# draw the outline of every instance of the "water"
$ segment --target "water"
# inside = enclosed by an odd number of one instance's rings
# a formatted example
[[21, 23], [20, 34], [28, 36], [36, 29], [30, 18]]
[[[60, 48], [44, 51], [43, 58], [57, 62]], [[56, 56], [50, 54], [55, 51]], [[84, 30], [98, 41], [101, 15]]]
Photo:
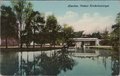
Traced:
[[65, 76], [113, 76], [117, 75], [119, 71], [119, 67], [118, 56], [116, 55], [111, 55], [111, 50], [91, 50], [93, 49], [85, 50], [77, 50], [73, 49], [71, 50], [69, 49], [70, 52], [64, 52], [59, 49], [57, 50], [43, 51], [25, 52], [1, 52], [0, 59], [0, 69], [1, 67], [0, 74], [3, 75], [11, 75], [18, 76], [18, 75], [22, 76], [33, 75], [37, 75], [41, 76], [46, 75]]

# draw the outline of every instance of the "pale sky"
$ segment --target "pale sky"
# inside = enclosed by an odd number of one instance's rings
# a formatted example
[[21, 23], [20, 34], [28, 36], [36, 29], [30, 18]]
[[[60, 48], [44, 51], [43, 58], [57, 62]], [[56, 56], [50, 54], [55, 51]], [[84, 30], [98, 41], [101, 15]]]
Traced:
[[[84, 30], [84, 33], [91, 33], [97, 31], [95, 32], [99, 31], [103, 31], [107, 28], [109, 31], [111, 27], [114, 23], [115, 25], [115, 19], [117, 15], [118, 12], [120, 12], [120, 2], [119, 0], [107, 1], [41, 1], [37, 0], [35, 1], [31, 1], [33, 5], [34, 10], [39, 11], [42, 13], [43, 13], [47, 16], [53, 14], [57, 17], [58, 21], [59, 24], [64, 25], [62, 24], [67, 24], [73, 27], [75, 31], [80, 31]], [[91, 5], [89, 4], [98, 5], [109, 5], [109, 7], [68, 7], [68, 5]], [[9, 1], [4, 1], [3, 4], [8, 5], [10, 5]]]

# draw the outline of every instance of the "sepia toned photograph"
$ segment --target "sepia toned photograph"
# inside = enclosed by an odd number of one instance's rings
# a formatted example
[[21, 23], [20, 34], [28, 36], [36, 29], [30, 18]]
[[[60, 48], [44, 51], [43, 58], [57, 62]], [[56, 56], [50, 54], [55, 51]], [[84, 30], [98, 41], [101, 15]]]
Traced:
[[1, 0], [0, 3], [0, 76], [120, 76], [120, 47], [120, 0]]

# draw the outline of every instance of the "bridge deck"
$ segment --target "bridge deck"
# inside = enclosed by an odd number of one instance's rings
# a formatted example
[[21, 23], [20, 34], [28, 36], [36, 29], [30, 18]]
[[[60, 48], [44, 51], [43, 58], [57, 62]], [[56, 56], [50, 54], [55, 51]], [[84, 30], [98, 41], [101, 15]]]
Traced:
[[77, 42], [82, 41], [96, 41], [100, 39], [96, 38], [73, 38], [74, 41], [79, 41]]

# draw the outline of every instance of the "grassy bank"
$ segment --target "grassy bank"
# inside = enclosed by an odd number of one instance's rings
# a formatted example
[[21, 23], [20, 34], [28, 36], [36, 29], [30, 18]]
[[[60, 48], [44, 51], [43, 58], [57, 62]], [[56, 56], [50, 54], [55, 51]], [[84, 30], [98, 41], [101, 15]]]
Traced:
[[43, 47], [39, 48], [1, 48], [0, 52], [1, 51], [44, 51], [56, 49], [61, 49], [63, 47]]

